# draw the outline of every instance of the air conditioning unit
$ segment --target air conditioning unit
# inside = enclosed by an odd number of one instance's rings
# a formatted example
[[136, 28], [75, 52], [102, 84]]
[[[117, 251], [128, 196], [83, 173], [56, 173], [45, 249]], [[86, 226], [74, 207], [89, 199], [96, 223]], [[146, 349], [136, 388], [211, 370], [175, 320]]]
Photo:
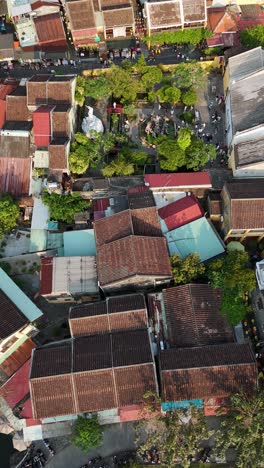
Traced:
[[115, 205], [115, 201], [114, 198], [109, 198], [109, 202], [110, 206], [114, 206]]

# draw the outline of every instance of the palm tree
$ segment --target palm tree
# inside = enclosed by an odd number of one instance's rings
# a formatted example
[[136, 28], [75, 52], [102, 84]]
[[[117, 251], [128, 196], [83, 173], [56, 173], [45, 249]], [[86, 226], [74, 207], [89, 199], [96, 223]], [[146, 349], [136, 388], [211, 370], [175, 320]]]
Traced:
[[224, 421], [222, 423], [216, 439], [216, 445], [220, 455], [225, 456], [227, 448], [235, 448], [236, 452], [236, 466], [245, 468], [264, 467], [264, 392], [261, 390], [249, 396], [242, 392], [230, 398], [230, 403], [229, 407], [222, 407], [222, 413], [228, 411]]

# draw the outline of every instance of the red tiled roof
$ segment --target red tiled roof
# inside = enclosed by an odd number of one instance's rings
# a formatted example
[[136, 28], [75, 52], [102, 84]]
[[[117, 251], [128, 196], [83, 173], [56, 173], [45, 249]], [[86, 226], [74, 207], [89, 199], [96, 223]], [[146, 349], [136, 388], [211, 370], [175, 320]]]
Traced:
[[74, 31], [86, 30], [90, 28], [95, 28], [96, 24], [91, 0], [78, 0], [74, 1], [69, 1], [66, 3], [66, 7], [69, 18], [70, 19], [71, 29], [74, 33]]
[[[32, 409], [32, 405], [31, 398], [29, 398], [23, 403], [22, 408], [22, 410], [20, 414], [20, 417], [26, 419], [32, 419], [33, 417]], [[29, 388], [29, 379], [28, 381], [28, 390]], [[40, 423], [38, 420], [38, 424]]]
[[40, 45], [47, 44], [51, 44], [54, 49], [54, 43], [59, 42], [61, 46], [64, 42], [66, 48], [67, 45], [65, 33], [61, 17], [60, 12], [56, 13], [45, 15], [40, 16], [33, 18], [35, 25], [37, 34]]
[[27, 107], [27, 96], [25, 95], [19, 95], [11, 94], [6, 97], [6, 120], [15, 121], [27, 121], [32, 120], [32, 115], [29, 111]]
[[53, 258], [51, 257], [45, 257], [41, 259], [41, 263], [40, 284], [40, 294], [43, 295], [50, 294], [52, 291], [52, 285], [53, 265]]
[[176, 401], [198, 399], [202, 399], [206, 397], [225, 397], [237, 392], [240, 389], [251, 393], [257, 385], [257, 368], [255, 358], [253, 352], [249, 343], [244, 344], [232, 343], [227, 344], [201, 347], [197, 348], [173, 348], [161, 352], [160, 359], [162, 387], [163, 401]]
[[0, 128], [2, 128], [6, 120], [6, 101], [4, 100], [0, 100]]
[[230, 182], [225, 184], [224, 191], [227, 190], [231, 204], [230, 225], [230, 229], [263, 229], [264, 223], [264, 186], [262, 180], [254, 180], [246, 179], [241, 181], [239, 180]]
[[186, 188], [207, 186], [211, 187], [211, 181], [209, 172], [184, 173], [157, 174], [147, 174], [144, 176], [145, 184], [151, 188], [163, 188], [186, 187]]
[[29, 392], [29, 380], [30, 362], [30, 358], [19, 368], [15, 374], [13, 374], [11, 378], [1, 387], [1, 391], [2, 395], [5, 399], [9, 406], [13, 409]]
[[13, 195], [28, 195], [30, 186], [30, 177], [31, 159], [27, 157], [28, 158], [6, 157], [0, 157], [0, 193], [7, 192], [11, 193]]
[[34, 144], [37, 146], [48, 146], [51, 140], [51, 115], [52, 107], [46, 106], [40, 106], [33, 114], [33, 122]]
[[206, 284], [188, 284], [163, 290], [163, 295], [169, 340], [171, 346], [180, 347], [198, 346], [228, 342], [234, 342], [233, 332], [226, 319], [220, 312], [220, 308], [222, 296], [220, 289], [214, 289]]
[[127, 8], [123, 8], [121, 7], [117, 10], [115, 10], [103, 11], [103, 15], [105, 24], [105, 27], [109, 28], [113, 27], [124, 26], [132, 26], [134, 25], [134, 21], [133, 8], [131, 7]]
[[119, 282], [137, 275], [142, 276], [163, 277], [167, 278], [171, 276], [171, 267], [167, 247], [166, 240], [162, 238], [130, 236], [99, 247], [97, 253], [98, 276], [101, 286], [109, 285], [113, 283]]
[[67, 148], [66, 143], [62, 144], [56, 144], [56, 142], [52, 142], [52, 143], [49, 147], [49, 169], [52, 170], [67, 170], [68, 164], [66, 148]]
[[196, 197], [192, 193], [192, 195], [185, 197], [159, 209], [158, 212], [159, 216], [164, 220], [169, 231], [189, 223], [203, 216], [203, 211]]
[[26, 325], [29, 321], [25, 316], [19, 309], [9, 298], [3, 291], [0, 285], [0, 339], [4, 339], [11, 335], [15, 332], [19, 330]]
[[226, 7], [219, 7], [217, 8], [209, 8], [207, 11], [208, 23], [208, 27], [211, 31], [215, 33], [219, 33], [236, 32], [238, 29], [236, 21], [226, 10]]
[[129, 194], [140, 193], [145, 192], [149, 190], [145, 185], [140, 186], [132, 187], [128, 188], [127, 193]]

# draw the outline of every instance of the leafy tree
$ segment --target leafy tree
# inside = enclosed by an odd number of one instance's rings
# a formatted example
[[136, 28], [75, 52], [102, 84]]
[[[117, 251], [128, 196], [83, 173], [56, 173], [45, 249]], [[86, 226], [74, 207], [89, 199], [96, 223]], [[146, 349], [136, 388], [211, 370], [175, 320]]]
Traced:
[[142, 54], [139, 58], [137, 62], [134, 66], [134, 68], [135, 72], [141, 75], [142, 74], [146, 71], [147, 65], [144, 55]]
[[134, 165], [130, 162], [122, 155], [120, 156], [119, 156], [115, 159], [109, 164], [104, 166], [102, 170], [102, 174], [106, 177], [119, 176], [128, 176], [133, 174], [135, 170]]
[[141, 166], [146, 164], [148, 161], [148, 154], [144, 151], [138, 150], [136, 151], [131, 151], [130, 154], [130, 161], [136, 165], [137, 165]]
[[193, 29], [189, 28], [187, 29], [174, 31], [172, 32], [169, 31], [155, 34], [141, 39], [144, 42], [148, 42], [152, 45], [163, 45], [164, 43], [171, 44], [191, 44], [195, 45], [212, 36], [212, 32], [207, 29], [199, 28], [195, 28]]
[[159, 144], [157, 148], [158, 150], [158, 155], [160, 159], [160, 166], [163, 170], [174, 171], [181, 167], [185, 165], [185, 153], [180, 147], [177, 141], [169, 138], [167, 138]]
[[208, 278], [214, 288], [221, 288], [223, 291], [223, 297], [221, 307], [221, 312], [226, 315], [228, 320], [232, 325], [236, 325], [239, 321], [245, 317], [247, 311], [245, 298], [248, 293], [255, 289], [256, 283], [255, 274], [249, 263], [248, 252], [228, 251], [226, 256], [218, 259], [210, 263], [208, 267]]
[[76, 149], [76, 151], [71, 151], [69, 155], [69, 166], [71, 173], [79, 175], [84, 174], [88, 168], [89, 166], [89, 159], [88, 152], [84, 149], [86, 148], [79, 147], [81, 148]]
[[141, 453], [155, 446], [159, 448], [159, 452], [161, 463], [168, 468], [173, 468], [178, 464], [188, 468], [191, 464], [191, 460], [197, 453], [200, 447], [201, 442], [209, 438], [211, 434], [207, 427], [203, 411], [191, 405], [189, 408], [181, 409], [169, 412], [154, 419], [150, 419], [143, 422], [139, 427], [143, 429], [147, 437], [146, 442], [139, 448], [139, 452]]
[[158, 90], [157, 95], [159, 99], [160, 102], [164, 102], [168, 103], [175, 104], [179, 101], [181, 96], [181, 92], [178, 88], [171, 86], [164, 86]]
[[196, 104], [198, 98], [197, 93], [192, 89], [190, 89], [183, 93], [181, 99], [184, 105], [185, 104], [187, 106], [192, 106]]
[[203, 141], [195, 137], [192, 137], [191, 143], [186, 150], [186, 167], [195, 171], [197, 171], [206, 165], [210, 159], [216, 159], [216, 149], [214, 145], [210, 144], [207, 145], [203, 143]]
[[240, 39], [241, 43], [248, 47], [252, 48], [260, 46], [264, 46], [264, 26], [262, 25], [258, 25], [254, 27], [247, 28], [240, 32]]
[[137, 94], [140, 90], [140, 83], [138, 79], [131, 73], [131, 68], [127, 69], [123, 67], [119, 67], [115, 65], [112, 65], [108, 74], [107, 77], [108, 84], [111, 91], [115, 98], [120, 99], [123, 103], [128, 104], [136, 100]]
[[205, 267], [200, 261], [200, 257], [198, 253], [193, 253], [195, 254], [190, 254], [183, 259], [179, 255], [174, 255], [170, 257], [172, 269], [173, 277], [175, 285], [182, 284], [186, 284], [191, 282], [204, 275], [205, 271]]
[[9, 194], [4, 194], [0, 195], [0, 239], [4, 234], [9, 233], [12, 229], [16, 227], [19, 214], [19, 209], [17, 205]]
[[108, 81], [104, 75], [100, 74], [98, 77], [85, 79], [87, 78], [79, 76], [77, 77], [77, 81], [75, 94], [75, 98], [78, 104], [82, 106], [84, 103], [87, 96], [94, 98], [96, 100], [102, 99], [110, 95], [110, 90], [109, 86]]
[[101, 445], [103, 438], [103, 430], [98, 421], [98, 416], [93, 416], [90, 418], [86, 418], [82, 416], [78, 416], [78, 418], [74, 426], [73, 431], [73, 435], [72, 442], [74, 446], [80, 449], [84, 452], [89, 452], [91, 449], [99, 447]]
[[153, 87], [156, 84], [160, 83], [161, 80], [163, 75], [161, 69], [157, 67], [147, 67], [146, 71], [144, 71], [141, 77], [141, 82], [143, 86], [145, 89], [149, 89]]
[[127, 104], [129, 105], [124, 105], [123, 109], [124, 115], [125, 113], [128, 118], [128, 119], [132, 119], [136, 117], [136, 115], [137, 115], [135, 106], [131, 104]]
[[197, 88], [204, 84], [205, 72], [201, 66], [199, 62], [191, 61], [187, 63], [181, 63], [176, 66], [173, 72], [173, 74], [176, 84], [180, 89]]
[[226, 407], [222, 407], [222, 411], [229, 410], [217, 434], [216, 443], [219, 454], [224, 457], [227, 449], [231, 447], [235, 447], [236, 459], [235, 465], [239, 468], [250, 467], [264, 467], [264, 452], [263, 448], [264, 440], [264, 396], [263, 389], [256, 394], [252, 388], [252, 394], [248, 395], [242, 392], [230, 398], [230, 404]]
[[88, 208], [87, 200], [83, 200], [78, 194], [73, 194], [63, 195], [55, 193], [49, 193], [48, 191], [44, 191], [42, 198], [43, 203], [49, 207], [51, 219], [68, 223], [72, 222], [75, 214], [83, 211]]
[[180, 148], [184, 151], [190, 146], [191, 142], [192, 130], [187, 128], [181, 128], [178, 133], [178, 135], [177, 142]]

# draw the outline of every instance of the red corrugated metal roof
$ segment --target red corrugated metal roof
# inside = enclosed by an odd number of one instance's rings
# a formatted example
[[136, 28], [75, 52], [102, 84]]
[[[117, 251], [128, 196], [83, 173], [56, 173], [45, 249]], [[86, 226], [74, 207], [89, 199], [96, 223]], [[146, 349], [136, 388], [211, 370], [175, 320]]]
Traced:
[[154, 188], [160, 188], [185, 187], [189, 188], [193, 186], [197, 187], [204, 186], [211, 186], [211, 181], [209, 173], [205, 171], [206, 172], [182, 173], [158, 174], [146, 174], [144, 177], [145, 182], [149, 187]]
[[147, 187], [143, 185], [144, 186], [139, 186], [128, 188], [127, 193], [130, 194], [136, 193], [145, 192], [149, 190], [148, 187]]
[[22, 158], [0, 157], [0, 192], [8, 192], [14, 195], [28, 195], [29, 191], [30, 182], [30, 178], [31, 158]]
[[4, 100], [0, 100], [0, 128], [3, 128], [3, 126], [6, 120], [6, 101]]
[[30, 362], [30, 358], [7, 382], [3, 385], [1, 390], [4, 397], [10, 408], [14, 408], [29, 392], [29, 380]]
[[45, 257], [41, 259], [41, 264], [40, 285], [40, 294], [43, 295], [50, 294], [52, 291], [52, 283], [53, 263], [53, 258], [51, 257]]
[[[22, 408], [23, 408], [21, 414], [20, 412], [20, 417], [23, 418], [28, 419], [32, 419], [33, 417], [32, 409], [31, 398], [29, 398], [23, 403]], [[35, 423], [36, 424], [39, 422]]]
[[93, 207], [94, 211], [102, 211], [106, 210], [109, 205], [110, 205], [110, 201], [109, 198], [102, 198], [100, 199], [94, 199], [93, 202]]
[[34, 138], [34, 142], [36, 146], [48, 146], [51, 141], [51, 113], [52, 107], [48, 106], [40, 106], [33, 114], [33, 126]]
[[1, 100], [5, 100], [6, 96], [12, 92], [18, 85], [17, 81], [12, 84], [8, 83], [0, 83], [0, 98]]
[[34, 21], [37, 33], [38, 38], [41, 45], [50, 44], [54, 48], [58, 42], [61, 46], [65, 45], [67, 47], [66, 37], [60, 13], [59, 12], [51, 14], [44, 15], [34, 18]]
[[203, 216], [203, 211], [199, 203], [193, 193], [191, 196], [187, 196], [168, 205], [159, 209], [158, 212], [159, 216], [164, 220], [169, 231], [189, 223]]

